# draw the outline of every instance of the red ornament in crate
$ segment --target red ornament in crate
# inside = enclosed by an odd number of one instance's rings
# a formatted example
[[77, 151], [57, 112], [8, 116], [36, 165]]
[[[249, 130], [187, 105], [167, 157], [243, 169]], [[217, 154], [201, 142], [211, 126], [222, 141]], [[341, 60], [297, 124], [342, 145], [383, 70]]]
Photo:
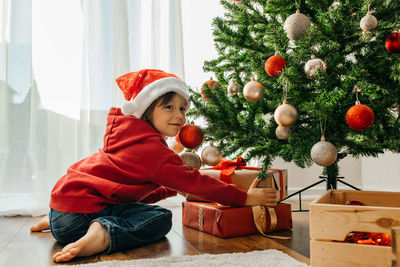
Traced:
[[386, 233], [366, 232], [351, 232], [349, 233], [348, 233], [344, 241], [344, 242], [351, 243], [367, 245], [387, 246], [391, 246], [391, 235]]
[[210, 102], [210, 100], [205, 96], [204, 91], [206, 85], [207, 85], [209, 89], [210, 88], [211, 91], [214, 87], [219, 86], [219, 84], [216, 80], [215, 82], [211, 77], [210, 80], [209, 80], [204, 83], [203, 84], [201, 88], [201, 95], [204, 100], [208, 102]]
[[275, 55], [268, 58], [265, 64], [265, 70], [269, 76], [274, 77], [275, 77], [279, 76], [280, 72], [286, 67], [286, 62], [284, 58], [276, 54]]
[[180, 130], [179, 135], [179, 140], [182, 145], [187, 148], [192, 149], [196, 148], [202, 143], [203, 139], [203, 134], [201, 129], [192, 122], [191, 124], [186, 125]]
[[356, 104], [347, 111], [346, 117], [346, 121], [347, 123], [350, 127], [351, 128], [355, 130], [364, 130], [368, 128], [373, 124], [374, 120], [374, 114], [372, 110], [367, 106], [362, 104]]
[[398, 32], [395, 32], [388, 36], [385, 42], [385, 46], [388, 52], [393, 53], [400, 53], [400, 36]]

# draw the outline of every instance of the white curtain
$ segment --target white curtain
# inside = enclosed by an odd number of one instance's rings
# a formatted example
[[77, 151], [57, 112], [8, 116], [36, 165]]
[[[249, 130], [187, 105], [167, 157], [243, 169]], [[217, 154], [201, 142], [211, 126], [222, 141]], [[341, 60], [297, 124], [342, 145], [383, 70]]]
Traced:
[[50, 192], [55, 183], [65, 172], [69, 165], [94, 152], [102, 145], [106, 116], [110, 106], [119, 106], [122, 100], [122, 96], [114, 81], [119, 75], [143, 68], [159, 68], [176, 74], [184, 79], [184, 61], [181, 4], [180, 0], [120, 0], [116, 1], [102, 0], [0, 0], [0, 184], [0, 215], [39, 215], [47, 212]]

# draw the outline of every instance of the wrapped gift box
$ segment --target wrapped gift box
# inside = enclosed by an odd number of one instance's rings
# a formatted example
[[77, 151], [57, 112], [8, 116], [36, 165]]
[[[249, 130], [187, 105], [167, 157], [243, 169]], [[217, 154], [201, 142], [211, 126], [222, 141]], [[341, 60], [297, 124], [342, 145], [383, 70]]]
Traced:
[[[258, 187], [263, 188], [276, 188], [278, 191], [278, 200], [282, 200], [288, 196], [287, 190], [288, 178], [288, 173], [286, 169], [279, 170], [277, 169], [269, 169], [267, 175], [265, 179], [259, 182]], [[259, 171], [256, 167], [253, 169], [244, 169], [234, 170], [229, 181], [222, 179], [226, 182], [235, 184], [239, 188], [247, 191], [254, 179], [258, 177]], [[209, 175], [217, 179], [221, 179], [221, 170], [211, 169], [200, 169], [200, 173]], [[189, 195], [185, 198], [189, 201], [205, 201], [193, 195]]]
[[292, 227], [291, 205], [287, 203], [280, 203], [273, 208], [260, 206], [248, 207], [235, 207], [223, 206], [215, 203], [197, 202], [186, 201], [182, 203], [182, 224], [189, 227], [223, 238], [255, 234], [260, 233], [264, 234], [268, 232], [291, 229]]

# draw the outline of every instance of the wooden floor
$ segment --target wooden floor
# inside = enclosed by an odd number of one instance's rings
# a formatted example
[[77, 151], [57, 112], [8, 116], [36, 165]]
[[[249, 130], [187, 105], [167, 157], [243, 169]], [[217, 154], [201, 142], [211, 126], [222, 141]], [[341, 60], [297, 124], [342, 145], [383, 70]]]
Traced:
[[[147, 246], [109, 255], [96, 255], [85, 258], [78, 258], [66, 264], [74, 264], [89, 263], [112, 260], [125, 260], [187, 255], [195, 255], [207, 253], [214, 254], [240, 252], [247, 252], [255, 250], [274, 249], [280, 250], [290, 255], [300, 261], [309, 264], [309, 231], [308, 212], [293, 212], [293, 230], [284, 231], [277, 233], [284, 235], [293, 237], [288, 240], [282, 240], [263, 237], [262, 235], [254, 235], [243, 237], [237, 237], [226, 239], [222, 239], [181, 225], [181, 207], [169, 207], [173, 212], [173, 227], [169, 234], [163, 239]], [[54, 252], [62, 249], [62, 246], [55, 241], [50, 232], [36, 233], [30, 233], [29, 229], [31, 225], [35, 224], [40, 218], [36, 217], [0, 217], [0, 266], [28, 266], [39, 267], [55, 265], [60, 265], [53, 262], [51, 258]], [[297, 203], [291, 201], [292, 209], [298, 209]], [[303, 201], [303, 209], [307, 209], [309, 201]]]

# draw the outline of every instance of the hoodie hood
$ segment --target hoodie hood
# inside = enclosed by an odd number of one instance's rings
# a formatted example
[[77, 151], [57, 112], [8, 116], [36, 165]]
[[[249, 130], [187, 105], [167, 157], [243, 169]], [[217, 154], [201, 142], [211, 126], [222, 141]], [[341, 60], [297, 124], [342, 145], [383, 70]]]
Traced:
[[122, 112], [120, 108], [111, 108], [108, 114], [107, 120], [106, 131], [103, 139], [104, 143], [103, 150], [106, 152], [112, 152], [119, 149], [132, 144], [136, 143], [141, 142], [148, 138], [159, 138], [167, 145], [163, 137], [147, 122], [141, 119], [139, 119], [133, 116], [125, 116]]

